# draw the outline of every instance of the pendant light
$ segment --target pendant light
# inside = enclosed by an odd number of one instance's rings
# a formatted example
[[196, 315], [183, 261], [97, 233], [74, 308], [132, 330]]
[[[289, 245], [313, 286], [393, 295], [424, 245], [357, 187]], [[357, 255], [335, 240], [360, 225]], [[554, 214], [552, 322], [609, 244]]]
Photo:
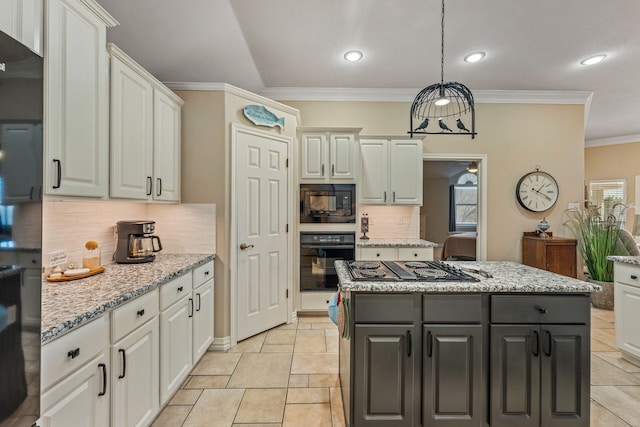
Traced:
[[[444, 82], [444, 21], [445, 15], [444, 0], [442, 0], [441, 17], [441, 81], [422, 89], [415, 98], [411, 106], [410, 119], [410, 128], [409, 133], [412, 138], [414, 134], [436, 134], [469, 135], [475, 139], [475, 112], [473, 94], [464, 84], [454, 81]], [[464, 122], [470, 123], [470, 131]], [[457, 128], [456, 132], [450, 128]]]

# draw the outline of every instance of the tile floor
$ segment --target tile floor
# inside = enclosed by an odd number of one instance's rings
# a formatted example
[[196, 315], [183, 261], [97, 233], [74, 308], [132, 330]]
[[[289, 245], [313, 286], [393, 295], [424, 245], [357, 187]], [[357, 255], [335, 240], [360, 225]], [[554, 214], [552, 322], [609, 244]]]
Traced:
[[[336, 326], [326, 317], [300, 317], [297, 323], [281, 326], [246, 340], [226, 353], [211, 352], [206, 354], [155, 421], [151, 427], [291, 427], [336, 427], [345, 426], [338, 380], [338, 335]], [[591, 427], [617, 427], [640, 426], [640, 368], [623, 360], [615, 348], [614, 320], [612, 311], [592, 309]]]

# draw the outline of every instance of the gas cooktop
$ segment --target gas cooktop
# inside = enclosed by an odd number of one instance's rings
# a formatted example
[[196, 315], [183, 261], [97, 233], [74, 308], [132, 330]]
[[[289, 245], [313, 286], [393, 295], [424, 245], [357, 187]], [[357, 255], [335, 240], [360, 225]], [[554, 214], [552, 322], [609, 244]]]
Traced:
[[460, 269], [439, 261], [348, 261], [347, 264], [352, 279], [356, 281], [423, 281], [427, 282], [448, 281], [456, 281], [477, 282], [481, 280], [467, 274]]

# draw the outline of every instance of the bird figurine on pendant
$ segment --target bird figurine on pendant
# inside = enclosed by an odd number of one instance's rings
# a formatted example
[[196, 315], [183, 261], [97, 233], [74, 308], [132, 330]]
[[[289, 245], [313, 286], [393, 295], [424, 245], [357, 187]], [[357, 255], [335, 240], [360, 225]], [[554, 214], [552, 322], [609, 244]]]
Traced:
[[447, 125], [441, 117], [439, 120], [439, 126], [442, 130], [443, 132], [446, 131], [452, 132], [452, 131]]
[[461, 131], [470, 132], [465, 126], [463, 122], [462, 122], [460, 118], [459, 117], [456, 121], [457, 128]]
[[429, 118], [425, 118], [423, 122], [416, 128], [413, 130], [416, 131], [422, 130], [426, 129], [429, 123]]

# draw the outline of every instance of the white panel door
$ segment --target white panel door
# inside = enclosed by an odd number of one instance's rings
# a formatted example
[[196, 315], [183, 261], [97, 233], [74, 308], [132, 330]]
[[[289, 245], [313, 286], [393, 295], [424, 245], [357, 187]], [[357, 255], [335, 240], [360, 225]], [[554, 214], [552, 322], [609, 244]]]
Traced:
[[301, 147], [301, 162], [300, 179], [323, 180], [326, 172], [325, 159], [327, 147], [326, 146], [327, 142], [325, 134], [306, 134], [302, 136]]
[[330, 137], [330, 152], [331, 164], [330, 179], [346, 179], [351, 180], [355, 179], [355, 168], [356, 162], [355, 158], [356, 154], [355, 143], [355, 139], [353, 134], [332, 134]]
[[285, 164], [288, 152], [287, 143], [266, 133], [234, 128], [236, 161], [235, 166], [236, 197], [237, 202], [234, 216], [237, 218], [237, 293], [238, 341], [283, 323], [287, 322], [287, 308], [285, 292], [288, 288], [288, 277], [287, 270], [289, 254], [285, 229], [288, 216], [288, 176]]
[[422, 141], [418, 140], [392, 140], [389, 144], [389, 175], [390, 187], [389, 202], [395, 204], [421, 204], [422, 200]]
[[361, 166], [361, 176], [359, 192], [360, 194], [360, 202], [366, 204], [383, 204], [387, 203], [387, 198], [388, 176], [387, 172], [388, 168], [387, 163], [387, 140], [361, 140], [360, 144]]
[[154, 143], [153, 166], [154, 177], [153, 200], [180, 201], [180, 151], [181, 107], [161, 91], [154, 89]]

